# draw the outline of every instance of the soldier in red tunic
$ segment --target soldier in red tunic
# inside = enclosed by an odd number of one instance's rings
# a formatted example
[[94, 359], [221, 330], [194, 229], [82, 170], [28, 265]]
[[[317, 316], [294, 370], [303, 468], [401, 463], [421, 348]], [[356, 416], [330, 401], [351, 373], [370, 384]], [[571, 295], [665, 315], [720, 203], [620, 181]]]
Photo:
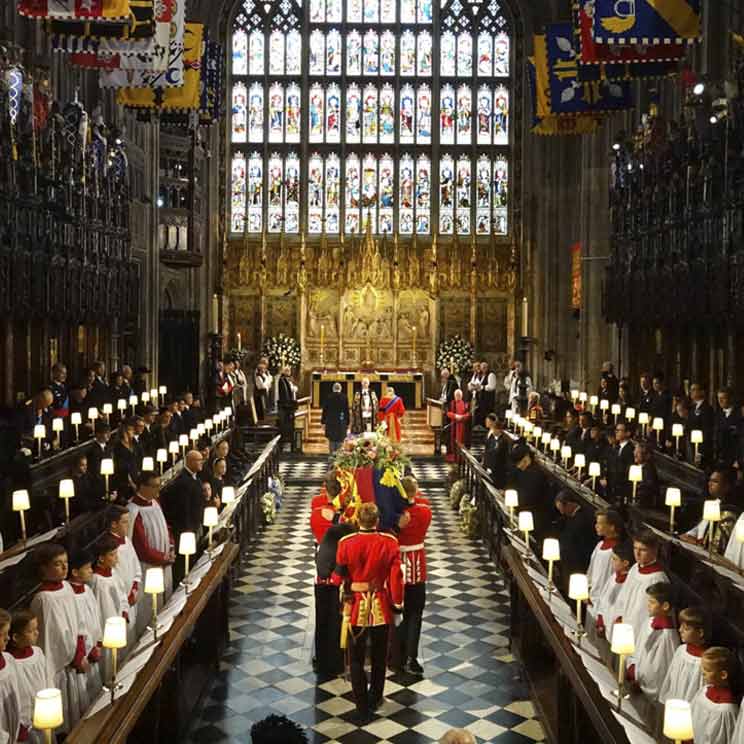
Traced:
[[[356, 720], [361, 724], [369, 720], [371, 712], [382, 704], [385, 680], [387, 647], [390, 627], [394, 621], [394, 614], [402, 610], [403, 598], [403, 584], [398, 541], [393, 535], [378, 532], [379, 512], [376, 504], [369, 502], [361, 505], [357, 511], [360, 531], [340, 539], [336, 559], [336, 574], [344, 584], [346, 609], [350, 617], [350, 662], [352, 686], [357, 707]], [[369, 686], [364, 666], [368, 637], [371, 644], [371, 679]]]
[[405, 587], [403, 619], [398, 629], [398, 633], [403, 671], [418, 676], [423, 675], [423, 668], [417, 660], [423, 613], [426, 597], [426, 555], [424, 542], [432, 517], [429, 501], [420, 494], [417, 481], [411, 476], [407, 476], [402, 479], [402, 484], [408, 498], [409, 506], [400, 518], [399, 540]]

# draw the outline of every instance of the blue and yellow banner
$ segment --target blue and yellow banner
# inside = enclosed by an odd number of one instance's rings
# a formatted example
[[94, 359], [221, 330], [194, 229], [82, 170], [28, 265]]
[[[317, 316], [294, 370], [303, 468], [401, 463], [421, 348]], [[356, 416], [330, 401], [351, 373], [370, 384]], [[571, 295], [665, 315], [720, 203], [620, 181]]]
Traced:
[[[562, 116], [587, 114], [621, 110], [631, 108], [632, 104], [630, 85], [628, 81], [601, 79], [582, 81], [579, 74], [580, 59], [574, 44], [574, 29], [570, 22], [547, 25], [545, 36], [538, 35], [534, 36], [536, 73], [538, 82], [546, 70], [547, 77], [548, 108], [551, 114]], [[538, 97], [540, 92], [538, 83]]]
[[653, 45], [674, 44], [682, 42], [692, 43], [701, 36], [701, 8], [702, 0], [596, 0], [593, 24], [594, 41], [599, 44], [636, 45]]

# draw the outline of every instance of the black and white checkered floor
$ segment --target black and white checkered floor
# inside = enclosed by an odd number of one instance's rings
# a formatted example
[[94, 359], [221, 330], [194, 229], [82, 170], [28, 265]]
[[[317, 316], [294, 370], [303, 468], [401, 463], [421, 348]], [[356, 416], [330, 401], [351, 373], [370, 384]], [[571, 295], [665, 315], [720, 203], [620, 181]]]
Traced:
[[189, 742], [203, 744], [214, 742], [248, 743], [251, 724], [271, 713], [282, 713], [307, 727], [310, 741], [352, 744], [415, 744], [436, 741], [451, 727], [468, 728], [480, 741], [501, 744], [529, 744], [543, 741], [544, 735], [516, 663], [509, 652], [508, 625], [509, 600], [503, 584], [482, 548], [463, 536], [444, 497], [445, 467], [431, 461], [414, 463], [414, 468], [432, 501], [434, 516], [427, 540], [429, 575], [420, 660], [426, 669], [424, 679], [389, 672], [385, 690], [386, 701], [372, 722], [360, 729], [349, 720], [354, 707], [349, 681], [316, 677], [311, 668], [313, 637], [313, 542], [308, 523], [310, 499], [317, 493], [327, 462], [307, 459], [283, 463], [282, 468], [288, 487], [277, 521], [261, 535], [244, 567], [231, 600], [231, 639], [210, 692], [192, 724]]

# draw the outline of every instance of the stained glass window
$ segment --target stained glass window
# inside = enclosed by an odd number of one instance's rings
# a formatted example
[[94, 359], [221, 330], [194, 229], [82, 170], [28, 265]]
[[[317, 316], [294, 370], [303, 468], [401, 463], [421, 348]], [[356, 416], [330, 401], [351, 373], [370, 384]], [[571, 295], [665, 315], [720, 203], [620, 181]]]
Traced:
[[509, 235], [508, 150], [510, 142], [511, 42], [500, 0], [309, 0], [303, 6], [302, 0], [238, 0], [232, 35], [231, 83], [229, 87], [231, 190], [229, 229], [234, 233], [297, 233], [304, 229], [311, 235], [361, 232], [368, 221], [377, 234], [425, 235]]

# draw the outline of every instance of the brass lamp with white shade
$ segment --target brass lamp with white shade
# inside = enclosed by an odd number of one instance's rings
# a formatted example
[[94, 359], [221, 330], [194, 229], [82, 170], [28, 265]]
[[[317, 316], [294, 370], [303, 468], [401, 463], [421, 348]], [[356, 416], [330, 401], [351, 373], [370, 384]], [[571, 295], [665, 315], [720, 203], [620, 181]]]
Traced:
[[235, 490], [233, 486], [224, 486], [222, 490], [221, 499], [222, 504], [226, 505], [233, 502], [235, 499]]
[[579, 393], [579, 401], [582, 403], [586, 403], [588, 399], [588, 394], [583, 391]]
[[212, 506], [204, 507], [203, 518], [203, 525], [208, 528], [208, 550], [211, 555], [213, 547], [213, 530], [219, 523], [219, 515], [217, 507]]
[[114, 462], [112, 458], [105, 458], [101, 460], [100, 468], [100, 472], [105, 478], [105, 483], [106, 499], [109, 500], [109, 480], [110, 476], [114, 474]]
[[643, 479], [643, 465], [634, 464], [629, 467], [629, 473], [628, 477], [630, 482], [632, 483], [632, 503], [635, 504], [637, 499], [637, 486]]
[[694, 447], [694, 453], [695, 461], [697, 462], [699, 454], [699, 446], [704, 442], [703, 434], [702, 430], [697, 429], [690, 432], [690, 440]]
[[138, 396], [135, 394], [131, 394], [128, 399], [129, 405], [132, 409], [131, 412], [133, 416], [135, 414], [136, 406], [138, 402]]
[[708, 522], [708, 542], [709, 556], [711, 559], [714, 551], [714, 538], [715, 524], [721, 521], [720, 499], [704, 500], [703, 517], [703, 521]]
[[543, 433], [543, 430], [541, 426], [534, 426], [532, 434], [534, 439], [535, 446], [539, 446], [540, 441]]
[[127, 407], [127, 400], [123, 398], [117, 400], [117, 409], [119, 412], [121, 417], [123, 417]]
[[514, 523], [514, 512], [515, 508], [519, 506], [518, 497], [518, 492], [514, 489], [506, 489], [504, 493], [505, 504], [509, 510], [510, 518], [511, 523]]
[[179, 449], [179, 441], [173, 440], [169, 442], [168, 450], [171, 456], [172, 460], [172, 466], [174, 467], [176, 463], [176, 459], [178, 455]]
[[663, 735], [677, 744], [681, 744], [687, 741], [693, 741], [695, 736], [693, 728], [692, 712], [690, 703], [685, 700], [675, 699], [666, 699], [665, 704], [663, 722]]
[[596, 479], [601, 476], [601, 467], [600, 463], [595, 461], [589, 463], [589, 468], [588, 473], [592, 480], [592, 489], [596, 491]]
[[197, 426], [197, 433], [199, 437], [203, 436], [206, 432], [205, 424], [200, 422]]
[[70, 421], [75, 429], [75, 441], [78, 442], [79, 440], [79, 427], [82, 423], [82, 417], [80, 412], [72, 412], [70, 416]]
[[52, 421], [52, 429], [56, 436], [56, 447], [61, 447], [61, 433], [64, 429], [64, 419], [60, 417], [55, 417]]
[[543, 447], [543, 453], [547, 453], [548, 448], [552, 439], [550, 432], [545, 431], [542, 435], [541, 440]]
[[158, 622], [157, 618], [158, 610], [158, 595], [163, 594], [165, 590], [164, 579], [164, 572], [162, 567], [155, 567], [146, 569], [144, 593], [151, 595], [152, 605], [152, 627], [154, 636], [154, 640], [157, 640], [157, 628]]
[[578, 400], [580, 392], [578, 389], [571, 389], [570, 393], [571, 397], [571, 399], [575, 402]]
[[610, 411], [616, 422], [617, 422], [619, 416], [621, 415], [622, 409], [621, 405], [617, 403], [613, 403], [611, 407]]
[[652, 428], [656, 434], [657, 446], [662, 447], [663, 444], [662, 439], [662, 433], [665, 426], [664, 419], [660, 417], [654, 417], [652, 423]]
[[627, 407], [625, 410], [624, 417], [627, 422], [632, 422], [636, 417], [636, 411], [634, 407]]
[[112, 677], [108, 688], [111, 694], [111, 700], [113, 704], [117, 687], [116, 679], [117, 675], [118, 650], [127, 646], [127, 636], [126, 621], [124, 617], [114, 616], [106, 619], [104, 629], [102, 645], [111, 651], [112, 657]]
[[572, 450], [570, 446], [564, 444], [561, 448], [561, 460], [562, 458], [564, 468], [568, 469], [568, 462], [572, 454]]
[[34, 703], [32, 724], [34, 729], [44, 731], [47, 744], [52, 744], [55, 729], [63, 725], [64, 721], [62, 695], [60, 690], [56, 688], [47, 688], [38, 691], [35, 696]]
[[672, 436], [675, 441], [675, 453], [679, 455], [679, 442], [680, 438], [684, 435], [684, 428], [683, 424], [679, 423], [674, 423], [672, 426]]
[[211, 432], [214, 427], [214, 424], [212, 418], [207, 418], [204, 423], [205, 428], [208, 435], [211, 435]]
[[150, 401], [150, 393], [147, 391], [143, 391], [140, 396], [140, 399], [142, 403], [149, 403]]
[[546, 538], [543, 542], [542, 558], [548, 562], [548, 584], [547, 589], [550, 595], [556, 590], [553, 582], [553, 572], [554, 562], [560, 560], [560, 544], [557, 538]]
[[599, 402], [599, 407], [603, 415], [603, 419], [606, 419], [607, 413], [609, 409], [610, 405], [609, 400], [603, 397]]
[[532, 511], [520, 511], [518, 517], [518, 527], [519, 531], [523, 532], [527, 551], [528, 556], [530, 552], [529, 533], [534, 530], [534, 523]]
[[146, 456], [148, 457], [143, 457], [142, 462], [141, 468], [142, 472], [150, 472], [154, 471], [154, 461], [152, 457]]
[[558, 460], [559, 453], [561, 446], [559, 438], [553, 437], [550, 442], [550, 449], [552, 453], [555, 460]]
[[582, 602], [589, 598], [588, 581], [586, 574], [577, 574], [570, 575], [569, 582], [569, 598], [576, 601], [577, 641], [580, 641], [581, 637], [585, 634], [582, 622]]
[[189, 568], [189, 558], [196, 553], [196, 537], [194, 532], [184, 532], [180, 534], [179, 543], [179, 554], [184, 556], [185, 565], [184, 578], [183, 583], [187, 593], [189, 590], [188, 578]]
[[158, 390], [161, 400], [161, 405], [164, 405], [165, 401], [165, 397], [167, 393], [167, 386], [163, 385], [161, 385]]
[[596, 413], [596, 409], [599, 402], [599, 399], [597, 395], [592, 395], [589, 400], [589, 404], [591, 408], [591, 411], [593, 415]]
[[159, 448], [156, 452], [156, 460], [159, 464], [160, 475], [162, 475], [164, 466], [163, 464], [167, 462], [168, 456], [167, 450], [164, 448]]
[[178, 443], [181, 449], [182, 458], [185, 458], [186, 453], [186, 449], [189, 443], [188, 435], [186, 434], [179, 435]]
[[151, 402], [153, 405], [157, 404], [158, 400], [158, 388], [154, 387], [156, 388], [151, 388], [149, 392], [150, 394], [150, 398]]
[[70, 511], [69, 500], [75, 497], [75, 487], [73, 479], [60, 479], [58, 494], [60, 499], [64, 500], [65, 512], [65, 521], [68, 525], [70, 521]]
[[102, 407], [102, 412], [106, 419], [106, 423], [110, 423], [110, 417], [113, 412], [113, 407], [111, 403], [105, 403]]
[[22, 537], [22, 541], [25, 543], [27, 539], [27, 533], [25, 519], [25, 511], [30, 510], [30, 499], [28, 491], [25, 489], [20, 489], [12, 492], [12, 510], [19, 513]]
[[586, 464], [586, 459], [584, 453], [576, 453], [574, 456], [574, 466], [577, 470], [577, 479], [581, 482], [582, 472]]
[[189, 433], [189, 438], [194, 449], [196, 448], [199, 436], [197, 428], [192, 428]]
[[650, 417], [648, 413], [643, 411], [638, 414], [638, 422], [642, 428], [642, 435], [645, 439], [647, 432], [647, 427], [650, 422]]
[[681, 490], [676, 487], [667, 487], [665, 498], [665, 503], [670, 509], [670, 514], [669, 529], [670, 533], [674, 533], [675, 519], [674, 513], [676, 508], [681, 507]]
[[43, 424], [37, 424], [34, 426], [33, 435], [37, 441], [38, 445], [38, 456], [40, 460], [42, 456], [42, 451], [43, 441], [46, 437], [47, 434], [46, 430], [46, 426]]
[[619, 657], [618, 666], [618, 709], [621, 709], [624, 691], [625, 671], [625, 662], [627, 657], [635, 654], [635, 645], [634, 630], [632, 625], [627, 623], [615, 623], [612, 629], [611, 651]]
[[94, 431], [95, 423], [99, 417], [99, 413], [97, 407], [89, 407], [88, 412], [88, 420], [90, 421], [91, 427]]

